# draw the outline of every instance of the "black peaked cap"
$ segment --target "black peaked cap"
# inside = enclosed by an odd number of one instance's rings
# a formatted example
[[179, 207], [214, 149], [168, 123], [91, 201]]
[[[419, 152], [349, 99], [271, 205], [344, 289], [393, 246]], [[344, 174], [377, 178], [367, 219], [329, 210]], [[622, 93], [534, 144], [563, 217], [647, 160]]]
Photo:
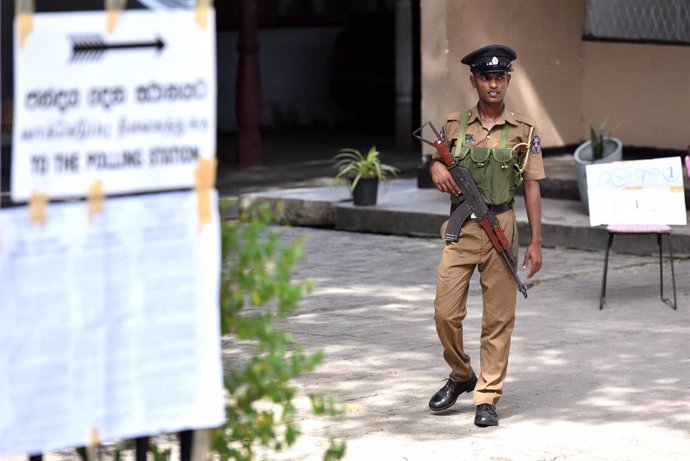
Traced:
[[511, 62], [517, 58], [516, 52], [512, 48], [502, 45], [494, 44], [483, 47], [468, 54], [462, 58], [461, 63], [469, 66], [472, 72], [508, 72], [512, 71], [512, 66]]

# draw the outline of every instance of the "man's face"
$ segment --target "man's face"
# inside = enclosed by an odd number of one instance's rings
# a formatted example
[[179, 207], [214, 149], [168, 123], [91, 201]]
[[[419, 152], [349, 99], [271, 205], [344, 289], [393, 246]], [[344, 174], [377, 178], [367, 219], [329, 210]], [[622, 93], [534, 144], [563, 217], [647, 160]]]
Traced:
[[489, 104], [501, 103], [505, 96], [510, 80], [511, 75], [507, 72], [489, 72], [487, 73], [474, 73], [470, 75], [470, 80], [472, 85], [477, 91], [480, 101]]

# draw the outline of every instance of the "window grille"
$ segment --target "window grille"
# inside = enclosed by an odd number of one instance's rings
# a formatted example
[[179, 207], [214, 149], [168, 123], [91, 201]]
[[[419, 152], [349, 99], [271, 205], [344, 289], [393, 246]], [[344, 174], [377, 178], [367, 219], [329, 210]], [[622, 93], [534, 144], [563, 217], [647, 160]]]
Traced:
[[585, 39], [595, 40], [610, 41], [690, 45], [690, 0], [586, 0], [586, 24]]

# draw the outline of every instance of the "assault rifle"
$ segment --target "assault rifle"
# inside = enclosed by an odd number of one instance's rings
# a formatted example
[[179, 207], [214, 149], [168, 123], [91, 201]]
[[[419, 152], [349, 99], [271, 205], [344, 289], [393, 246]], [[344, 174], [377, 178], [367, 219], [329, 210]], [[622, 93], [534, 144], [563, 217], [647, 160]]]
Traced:
[[[514, 280], [520, 292], [527, 298], [527, 290], [532, 287], [532, 283], [523, 284], [516, 271], [516, 263], [510, 251], [510, 244], [502, 230], [495, 214], [489, 209], [468, 170], [464, 167], [460, 166], [450, 154], [441, 136], [432, 123], [429, 121], [413, 132], [414, 136], [421, 141], [435, 148], [464, 197], [464, 202], [457, 207], [450, 216], [444, 237], [447, 242], [458, 242], [461, 227], [470, 216], [474, 217], [486, 233]], [[428, 124], [436, 136], [436, 140], [431, 141], [422, 137], [421, 132]]]

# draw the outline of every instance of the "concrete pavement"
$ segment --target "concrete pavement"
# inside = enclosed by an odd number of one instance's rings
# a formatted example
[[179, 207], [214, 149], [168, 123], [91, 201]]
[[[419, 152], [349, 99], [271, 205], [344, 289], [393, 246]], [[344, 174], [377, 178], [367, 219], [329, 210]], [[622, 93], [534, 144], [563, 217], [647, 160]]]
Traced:
[[[299, 344], [326, 351], [326, 360], [315, 373], [300, 380], [302, 437], [291, 451], [268, 455], [268, 459], [320, 460], [329, 436], [347, 441], [347, 460], [538, 460], [613, 461], [662, 460], [685, 461], [690, 459], [690, 285], [690, 227], [673, 226], [678, 311], [672, 310], [660, 300], [658, 251], [654, 237], [617, 237], [611, 254], [606, 308], [598, 309], [607, 232], [602, 228], [592, 228], [581, 204], [576, 199], [572, 156], [544, 157], [549, 179], [542, 183], [543, 203], [544, 266], [526, 300], [520, 298], [505, 394], [497, 408], [502, 421], [498, 428], [480, 429], [473, 425], [474, 411], [469, 394], [462, 395], [454, 407], [444, 414], [430, 414], [426, 404], [448, 373], [434, 328], [433, 307], [436, 267], [443, 247], [437, 228], [447, 215], [448, 198], [432, 189], [419, 189], [410, 173], [383, 186], [376, 207], [353, 207], [346, 188], [333, 185], [325, 160], [305, 178], [293, 170], [273, 178], [259, 171], [254, 179], [269, 179], [262, 184], [237, 184], [245, 209], [265, 202], [282, 205], [282, 219], [299, 227], [285, 228], [285, 238], [305, 237], [306, 261], [297, 269], [297, 278], [314, 278], [317, 289], [300, 304], [299, 311], [284, 323]], [[476, 274], [471, 286], [466, 329], [466, 348], [477, 370], [481, 313], [481, 295]], [[343, 398], [347, 414], [343, 422], [317, 418], [309, 415], [306, 394], [310, 392], [333, 394]], [[515, 201], [523, 246], [530, 237], [521, 198]], [[669, 265], [665, 259], [665, 296], [671, 296]]]
[[[679, 309], [675, 312], [659, 300], [658, 262], [651, 257], [617, 254], [609, 269], [608, 305], [602, 310], [597, 309], [602, 269], [602, 253], [560, 248], [544, 248], [544, 267], [527, 299], [520, 298], [505, 394], [497, 408], [502, 420], [498, 428], [481, 429], [474, 426], [471, 397], [465, 393], [445, 415], [431, 414], [426, 407], [430, 396], [441, 387], [448, 373], [434, 329], [433, 306], [436, 267], [442, 247], [441, 239], [369, 234], [307, 228], [285, 228], [284, 239], [305, 238], [306, 260], [297, 268], [296, 277], [315, 279], [317, 289], [300, 303], [299, 311], [287, 320], [284, 327], [293, 332], [296, 342], [326, 352], [325, 363], [299, 382], [303, 435], [288, 453], [269, 455], [269, 459], [320, 460], [329, 435], [347, 441], [347, 460], [567, 460], [586, 461], [656, 460], [681, 461], [690, 459], [690, 291], [690, 259], [676, 261]], [[339, 395], [346, 403], [347, 417], [342, 421], [314, 418], [306, 412], [308, 391]], [[477, 370], [481, 310], [480, 291], [475, 274], [471, 287], [466, 323], [466, 347]], [[229, 358], [237, 353], [231, 346], [224, 351]]]

